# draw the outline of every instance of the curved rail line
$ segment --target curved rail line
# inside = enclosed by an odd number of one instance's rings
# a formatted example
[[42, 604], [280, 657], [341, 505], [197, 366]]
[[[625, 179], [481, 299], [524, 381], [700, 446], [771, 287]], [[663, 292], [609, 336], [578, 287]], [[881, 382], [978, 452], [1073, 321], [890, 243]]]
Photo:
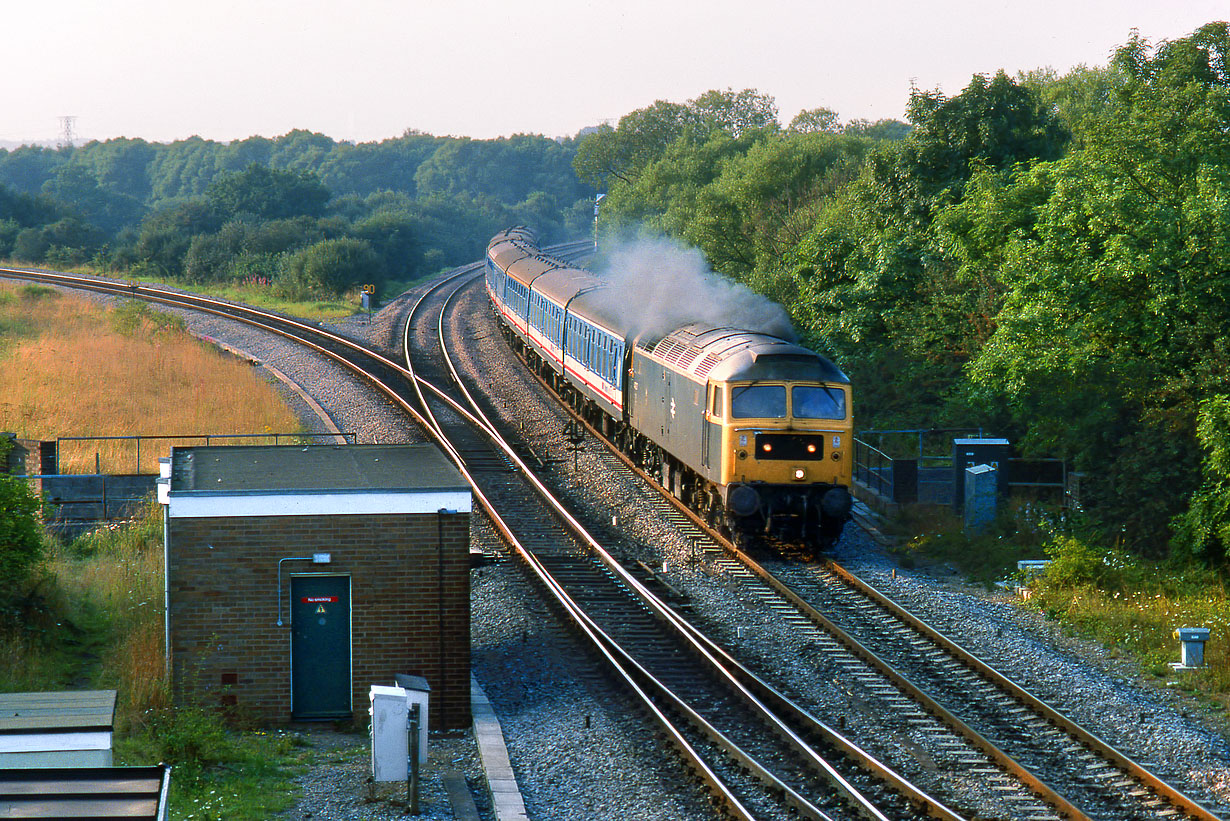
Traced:
[[[134, 284], [34, 270], [6, 269], [0, 274], [114, 295], [140, 298], [173, 306], [206, 312], [244, 322], [284, 336], [321, 353], [368, 380], [405, 410], [452, 458], [472, 488], [479, 503], [505, 538], [521, 552], [531, 555], [474, 478], [459, 450], [429, 422], [402, 393], [407, 380], [417, 382], [408, 371], [380, 354], [343, 337], [299, 321], [223, 301]], [[534, 568], [545, 585], [555, 590], [560, 604], [583, 633], [589, 636], [599, 653], [614, 660], [622, 654], [618, 645], [602, 633], [584, 611], [580, 609], [539, 564]], [[727, 812], [737, 818], [752, 820], [754, 815], [693, 749], [689, 761]], [[625, 673], [630, 687], [639, 693], [648, 710], [660, 716], [660, 723], [678, 748], [689, 749], [691, 745], [674, 723], [666, 719], [652, 698], [642, 689], [636, 675]], [[483, 424], [433, 385], [428, 388], [451, 406], [451, 410], [475, 428], [482, 429]], [[788, 798], [786, 802], [805, 817], [826, 821], [831, 817], [805, 800], [793, 802]], [[792, 792], [785, 784], [773, 779], [769, 790], [790, 796]], [[738, 760], [744, 766], [756, 771], [758, 765], [750, 755]], [[864, 815], [873, 818], [886, 818], [872, 809]], [[642, 673], [640, 678], [653, 682]]]
[[[952, 818], [958, 816], [909, 783], [830, 728], [812, 720], [805, 723], [809, 731], [826, 738], [826, 744], [860, 760], [860, 768], [877, 775], [910, 797], [911, 801], [924, 808], [935, 817]], [[711, 654], [717, 645], [707, 640], [649, 591], [590, 536], [586, 533], [584, 537], [596, 557], [629, 588], [635, 590], [639, 597], [686, 634], [693, 636], [705, 648], [704, 653], [710, 664], [716, 664], [722, 674], [743, 689], [728, 670]], [[455, 365], [450, 363], [451, 380], [465, 392], [468, 402], [476, 414], [482, 414], [479, 404], [467, 389]], [[504, 445], [509, 458], [517, 461], [519, 467], [537, 484], [542, 484], [509, 445]], [[552, 504], [559, 515], [579, 529], [579, 524], [560, 502], [552, 500]], [[772, 720], [779, 727], [778, 731], [796, 739], [798, 730], [777, 717]], [[488, 420], [486, 424], [493, 430], [496, 426]], [[797, 714], [804, 714], [802, 710], [795, 708]]]
[[[260, 326], [307, 345], [376, 383], [405, 381], [414, 386], [420, 408], [416, 409], [401, 393], [405, 386], [382, 388], [449, 453], [476, 492], [476, 498], [511, 544], [524, 556], [531, 556], [477, 485], [462, 454], [444, 437], [440, 423], [425, 411], [429, 404], [418, 385], [423, 384], [409, 369], [355, 342], [306, 323], [219, 300], [143, 285], [67, 275], [33, 269], [0, 269], [0, 276], [11, 276], [164, 303], [208, 312]], [[1063, 729], [1082, 746], [1096, 752], [1139, 786], [1133, 793], [1155, 794], [1193, 819], [1216, 819], [1212, 813], [1109, 745], [1036, 698], [948, 640], [843, 569], [830, 563], [832, 571], [884, 610], [931, 641], [984, 679], [1008, 682], [1001, 688], [1044, 720]], [[646, 670], [635, 671], [635, 664], [578, 606], [537, 560], [527, 558], [527, 563], [546, 587], [560, 591], [560, 605], [583, 633], [587, 634], [601, 653], [623, 671], [630, 687], [640, 695], [650, 712], [661, 715], [661, 711], [641, 685], [653, 679]], [[448, 404], [449, 410], [487, 434], [495, 434], [494, 426], [447, 397], [436, 386], [429, 386], [431, 394]], [[703, 653], [719, 658], [723, 653], [680, 618], [681, 627], [694, 636]], [[730, 675], [750, 683], [756, 678], [728, 657], [718, 664], [729, 665]], [[785, 713], [791, 711], [761, 682], [758, 696]], [[733, 795], [721, 799], [737, 817], [752, 817]], [[772, 575], [762, 569], [752, 571], [776, 588], [780, 583], [783, 597], [790, 599], [789, 585], [771, 580]], [[1051, 804], [1072, 819], [1086, 817], [1062, 800]], [[719, 795], [725, 788], [710, 770], [705, 783]], [[932, 715], [942, 716], [942, 706], [926, 700], [925, 693], [920, 701]], [[691, 746], [678, 730], [666, 730], [680, 749]], [[743, 559], [749, 558], [711, 532], [727, 550]], [[504, 453], [515, 462], [521, 462], [510, 446], [503, 444]], [[634, 589], [643, 587], [630, 575], [622, 582]], [[700, 771], [708, 769], [697, 756], [691, 764]], [[481, 263], [458, 272], [458, 277], [481, 268]], [[699, 528], [708, 530], [686, 510], [681, 510]], [[939, 813], [951, 811], [930, 809], [936, 817], [959, 817]], [[663, 617], [670, 619], [671, 610], [663, 604]], [[637, 594], [653, 597], [651, 591], [640, 589]], [[1161, 818], [1173, 813], [1163, 809], [1156, 814]], [[522, 461], [519, 471], [532, 475]], [[872, 817], [879, 817], [874, 810], [863, 810]], [[382, 371], [384, 376], [373, 376], [371, 370]], [[365, 364], [355, 365], [355, 358], [365, 360]], [[815, 817], [827, 817], [817, 808]], [[457, 385], [463, 385], [460, 377], [454, 374]], [[945, 722], [955, 727], [960, 723], [955, 720]], [[802, 600], [800, 610], [811, 606]], [[662, 715], [663, 727], [671, 723]], [[625, 667], [614, 661], [622, 657]]]
[[[1047, 724], [1063, 732], [1071, 743], [1057, 752], [1071, 756], [1085, 749], [1115, 769], [1099, 780], [1110, 801], [1118, 801], [1134, 817], [1167, 819], [1178, 813], [1198, 821], [1221, 821], [1220, 817], [1090, 731], [1075, 722], [981, 660], [834, 561], [825, 560], [824, 567], [894, 621], [905, 626]], [[618, 460], [648, 483], [679, 513], [814, 624], [833, 637], [850, 652], [880, 672], [927, 713], [937, 718], [1067, 819], [1091, 819], [1087, 813], [943, 705], [808, 602], [791, 587], [687, 508], [653, 478], [644, 472], [568, 406], [560, 403], [570, 416], [589, 430]], [[530, 368], [526, 370], [549, 394], [554, 395]]]
[[[660, 620], [674, 624], [679, 631], [678, 618], [667, 605], [649, 591], [611, 556], [547, 490], [509, 444], [501, 443], [504, 453], [551, 504], [556, 516], [567, 521], [620, 584], [634, 593], [646, 605], [656, 612]], [[680, 632], [692, 645], [692, 651], [708, 659], [708, 664], [728, 681], [726, 685], [744, 693], [744, 697], [775, 728], [773, 732], [788, 739], [844, 790], [853, 791], [853, 787], [839, 778], [826, 763], [799, 737], [796, 729], [768, 710], [710, 655], [703, 642], [695, 638], [695, 631], [687, 627]], [[843, 749], [848, 756], [863, 756], [859, 766], [862, 770], [874, 773], [907, 796], [908, 802], [923, 808], [934, 817], [945, 818], [959, 817], [864, 753], [851, 743], [830, 730], [830, 734], [835, 740], [830, 747]], [[808, 815], [819, 810], [807, 810], [799, 797], [775, 782], [772, 788], [786, 795], [788, 803]], [[732, 751], [731, 755], [746, 766], [756, 763], [740, 751]], [[551, 558], [538, 555], [532, 562], [535, 568], [553, 564]], [[859, 812], [868, 817], [878, 818], [884, 816], [870, 806], [863, 806]], [[702, 726], [707, 722], [687, 709], [688, 720], [695, 726]], [[464, 382], [453, 366], [451, 381], [464, 387]], [[704, 728], [710, 738], [719, 739], [718, 731], [711, 726]], [[679, 710], [682, 702], [658, 688]], [[812, 726], [811, 731], [820, 736], [826, 728]], [[494, 433], [495, 425], [487, 419], [486, 426]], [[468, 400], [477, 409], [478, 404], [471, 395]], [[652, 678], [651, 671], [643, 671], [642, 675]], [[758, 775], [765, 775], [757, 768]]]

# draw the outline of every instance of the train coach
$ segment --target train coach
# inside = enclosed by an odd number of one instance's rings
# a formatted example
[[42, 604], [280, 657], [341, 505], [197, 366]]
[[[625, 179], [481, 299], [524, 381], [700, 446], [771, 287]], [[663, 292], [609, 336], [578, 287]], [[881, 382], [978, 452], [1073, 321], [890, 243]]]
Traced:
[[853, 443], [849, 379], [830, 361], [799, 345], [756, 331], [693, 322], [665, 333], [636, 331], [636, 316], [612, 307], [634, 299], [614, 300], [604, 279], [541, 253], [531, 232], [518, 228], [503, 232], [490, 241], [486, 258], [486, 287], [493, 307], [512, 346], [558, 394], [680, 500], [743, 543], [764, 533], [801, 543], [820, 551], [835, 543], [849, 517]]

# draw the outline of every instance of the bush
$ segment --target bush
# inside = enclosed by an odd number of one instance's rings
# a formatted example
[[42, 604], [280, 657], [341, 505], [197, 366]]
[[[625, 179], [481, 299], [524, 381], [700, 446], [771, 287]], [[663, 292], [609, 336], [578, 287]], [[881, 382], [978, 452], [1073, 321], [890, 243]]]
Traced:
[[149, 711], [147, 723], [141, 736], [146, 754], [157, 760], [177, 766], [199, 769], [214, 763], [231, 760], [235, 754], [233, 741], [220, 713], [199, 707], [165, 707]]
[[279, 289], [288, 296], [297, 296], [305, 293], [320, 296], [338, 296], [357, 284], [374, 280], [380, 272], [380, 261], [370, 244], [363, 240], [344, 238], [323, 241], [310, 246], [295, 254], [290, 260], [283, 275], [278, 282]]
[[152, 309], [147, 302], [136, 300], [121, 300], [110, 312], [111, 324], [117, 332], [127, 336], [152, 336], [166, 332], [183, 332], [187, 325], [181, 317]]
[[0, 595], [10, 596], [28, 580], [32, 571], [43, 556], [44, 550], [40, 518], [42, 501], [33, 492], [25, 481], [0, 473], [0, 579], [5, 579], [5, 589]]

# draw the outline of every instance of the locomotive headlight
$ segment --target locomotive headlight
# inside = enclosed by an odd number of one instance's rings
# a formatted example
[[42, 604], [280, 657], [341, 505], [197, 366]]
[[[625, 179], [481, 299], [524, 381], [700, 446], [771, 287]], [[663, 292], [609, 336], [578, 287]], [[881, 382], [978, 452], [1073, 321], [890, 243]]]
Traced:
[[809, 443], [806, 448], [808, 453], [813, 454], [816, 452], [817, 448], [815, 443]]
[[768, 442], [764, 442], [762, 446], [762, 450], [766, 453], [772, 452], [772, 444]]
[[803, 481], [806, 477], [806, 470], [803, 468], [795, 468], [793, 472], [793, 478], [797, 481]]

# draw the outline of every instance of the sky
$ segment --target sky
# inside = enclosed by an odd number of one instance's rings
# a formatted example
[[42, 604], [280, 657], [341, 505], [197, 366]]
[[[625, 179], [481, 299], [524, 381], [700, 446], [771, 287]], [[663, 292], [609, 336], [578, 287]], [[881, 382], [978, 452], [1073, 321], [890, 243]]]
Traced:
[[51, 3], [9, 0], [3, 13], [5, 70], [0, 81], [0, 142], [57, 140], [63, 115], [73, 115], [77, 142], [125, 136], [166, 143], [195, 135], [221, 141], [307, 129], [341, 140], [378, 141], [413, 129], [434, 134], [488, 138], [522, 132], [564, 137], [662, 99], [684, 102], [710, 89], [755, 89], [775, 97], [783, 124], [803, 109], [827, 106], [844, 120], [902, 118], [911, 86], [957, 95], [975, 74], [1051, 67], [1061, 74], [1076, 65], [1103, 65], [1134, 29], [1151, 42], [1182, 37], [1207, 22], [1230, 19], [1230, 0], [688, 0], [198, 0], [56, 0]]

